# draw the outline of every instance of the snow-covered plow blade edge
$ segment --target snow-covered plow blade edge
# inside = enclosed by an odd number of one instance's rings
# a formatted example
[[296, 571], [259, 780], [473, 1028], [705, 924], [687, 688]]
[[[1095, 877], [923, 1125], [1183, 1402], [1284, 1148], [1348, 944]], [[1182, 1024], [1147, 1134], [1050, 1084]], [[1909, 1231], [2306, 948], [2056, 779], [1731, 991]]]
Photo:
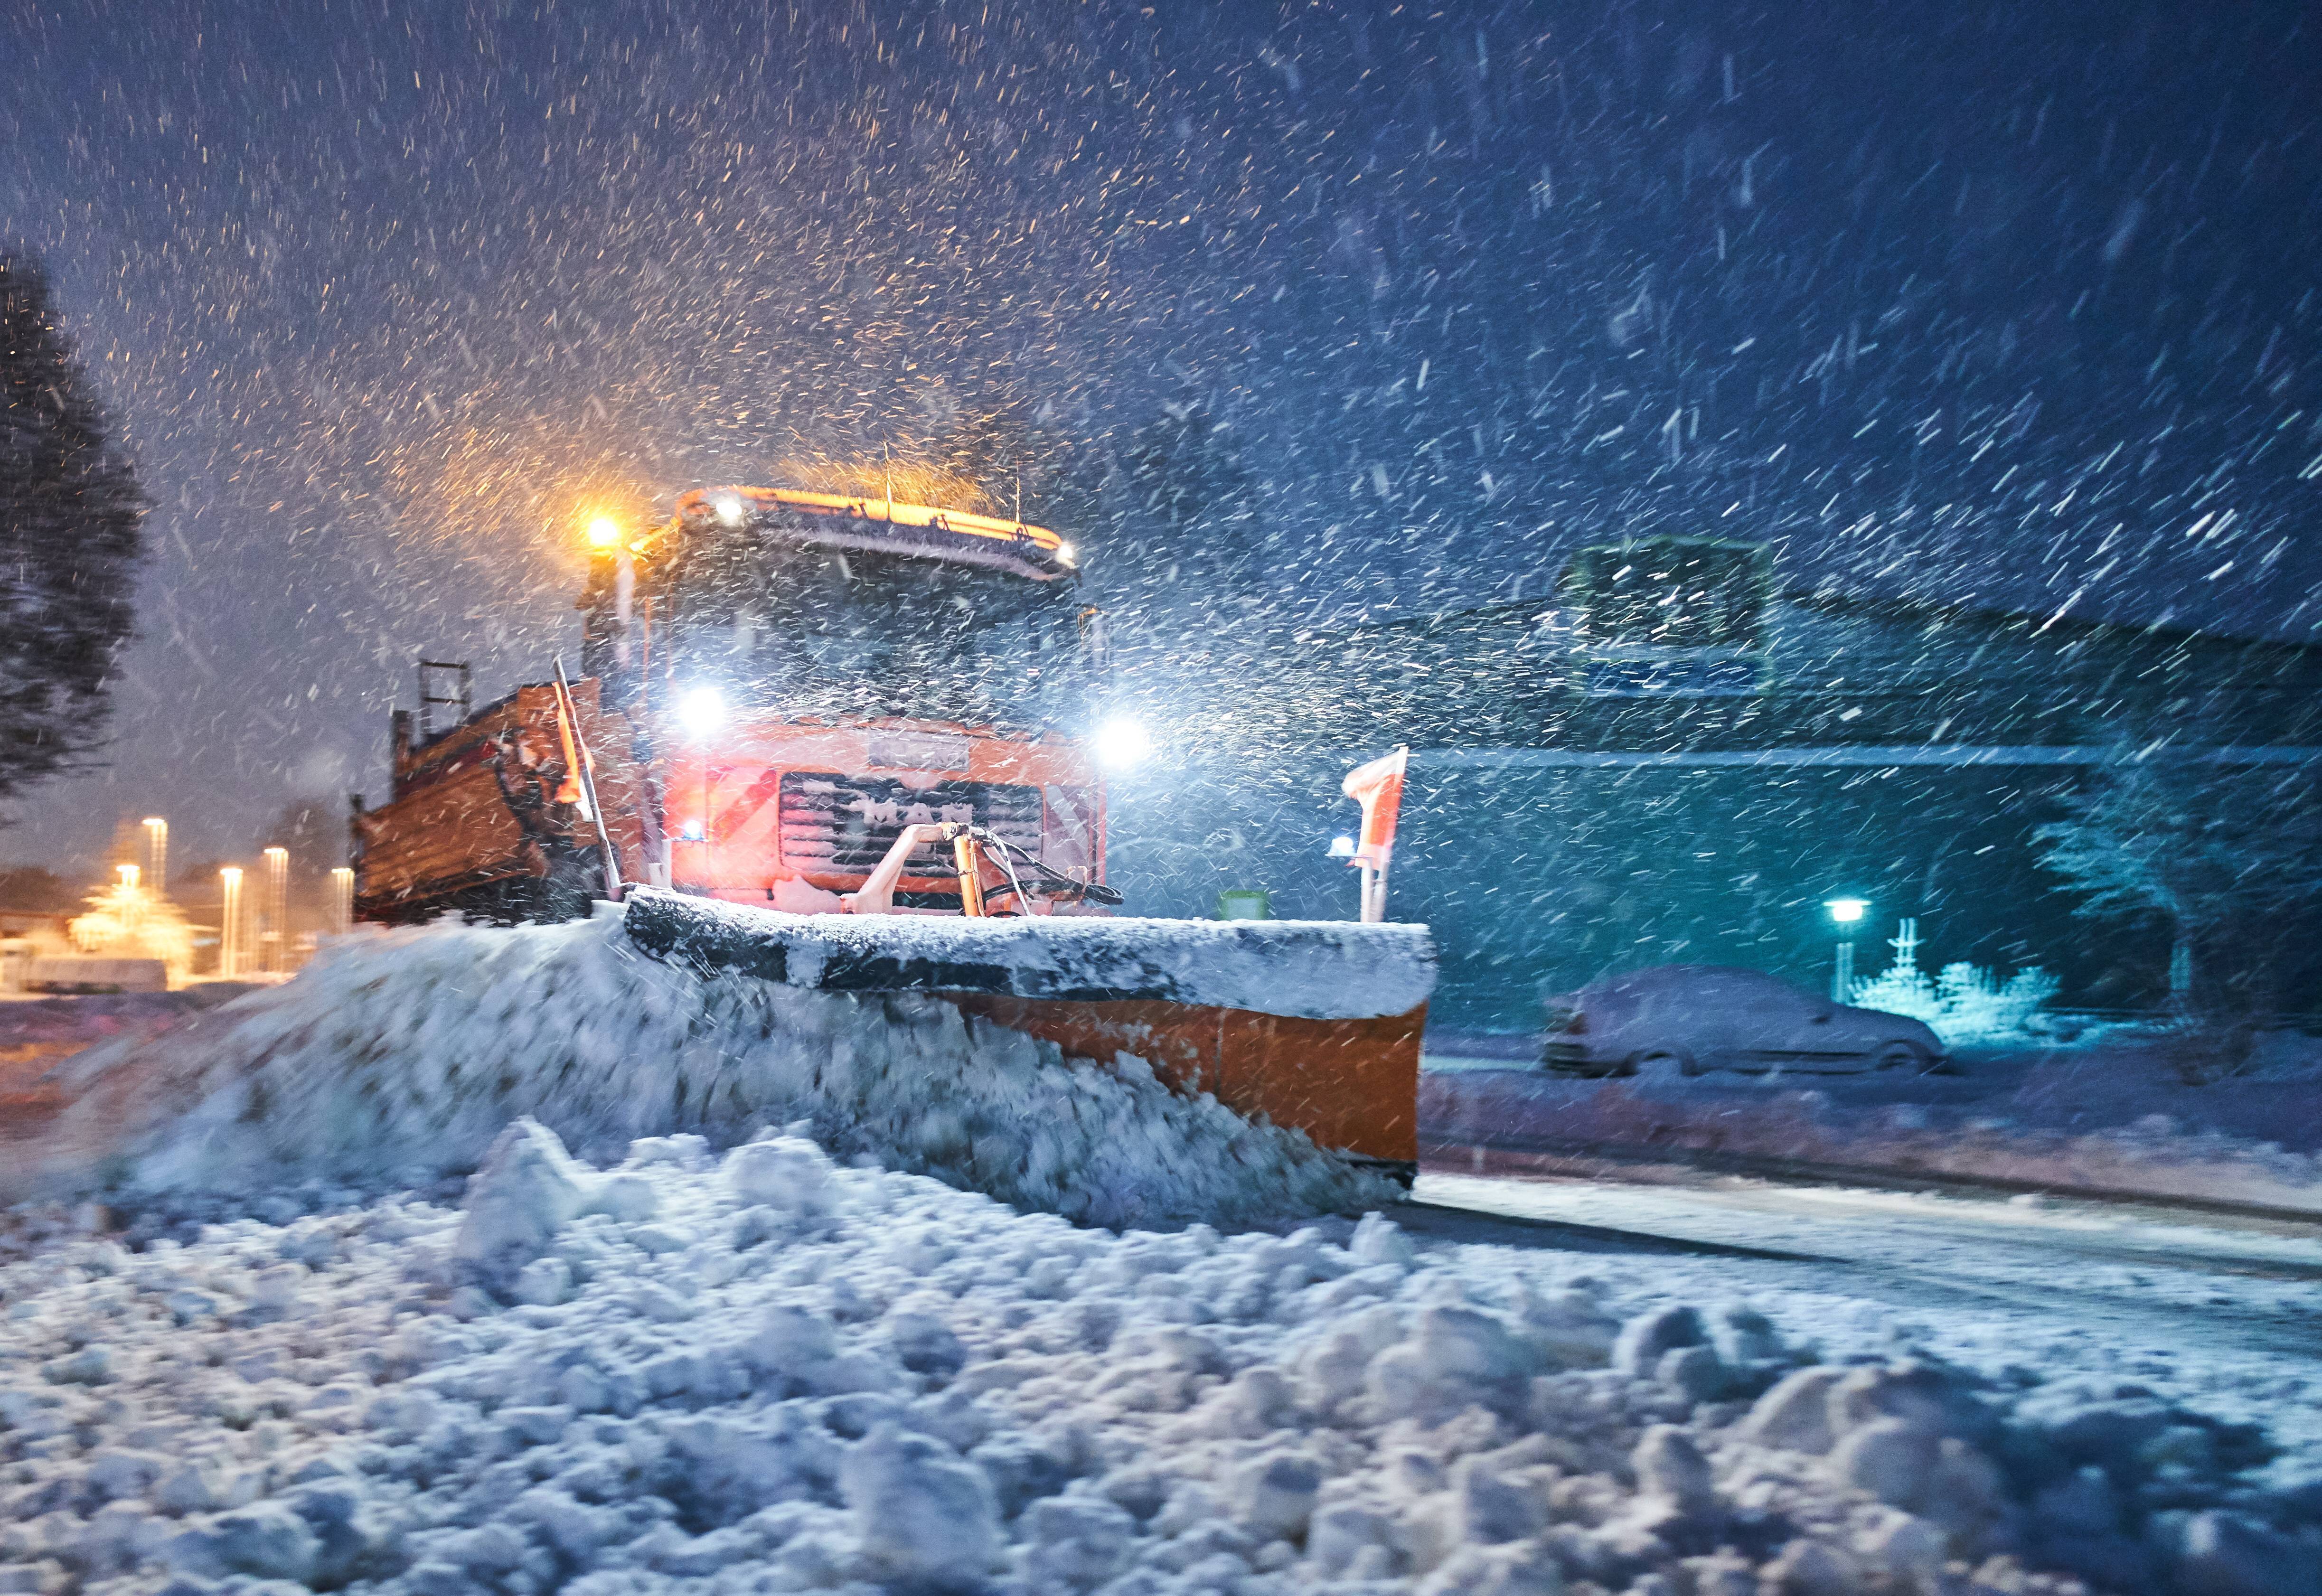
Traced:
[[798, 916], [647, 889], [632, 891], [623, 917], [626, 936], [643, 951], [681, 967], [747, 975], [793, 987], [846, 992], [912, 991], [937, 996], [983, 1019], [1056, 1044], [1068, 1055], [1107, 1062], [1122, 1052], [1144, 1060], [1174, 1090], [1209, 1093], [1230, 1108], [1303, 1131], [1317, 1144], [1408, 1175], [1417, 1158], [1416, 1095], [1422, 1031], [1436, 973], [1435, 948], [1426, 926], [1297, 921], [1211, 922], [1120, 917], [963, 918], [892, 916]]

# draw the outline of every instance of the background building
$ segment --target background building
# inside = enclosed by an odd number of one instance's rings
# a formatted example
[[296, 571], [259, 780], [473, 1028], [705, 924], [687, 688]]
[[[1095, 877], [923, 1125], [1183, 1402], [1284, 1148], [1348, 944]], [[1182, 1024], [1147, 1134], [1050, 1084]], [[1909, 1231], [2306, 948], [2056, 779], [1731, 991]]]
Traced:
[[[2139, 761], [2194, 768], [2205, 789], [2303, 788], [2322, 748], [2322, 648], [1961, 606], [1869, 602], [1831, 591], [1784, 591], [1761, 550], [1720, 540], [1665, 539], [1582, 550], [1548, 599], [1373, 620], [1345, 630], [1274, 639], [1244, 660], [1175, 660], [1166, 668], [1195, 681], [1174, 723], [1185, 760], [1126, 784], [1115, 797], [1114, 878], [1144, 912], [1203, 913], [1220, 887], [1268, 886], [1279, 913], [1349, 917], [1352, 889], [1322, 852], [1353, 816], [1335, 784], [1346, 767], [1400, 742], [1414, 752], [1389, 912], [1435, 925], [1446, 960], [1438, 1016], [1458, 1025], [1528, 1026], [1539, 997], [1617, 967], [1676, 961], [1752, 964], [1813, 984], [1827, 980], [1833, 935], [1821, 905], [1841, 894], [1869, 898], [1860, 968], [1876, 970], [1897, 918], [1916, 917], [1932, 967], [1960, 959], [2007, 970], [2041, 963], [2064, 979], [2064, 1001], [2099, 1008], [2157, 1007], [2169, 990], [2166, 928], [2074, 917], [2075, 896], [2037, 861], [2034, 829], [2064, 815], [2069, 794]], [[2256, 912], [2237, 944], [2213, 959], [2219, 981], [2259, 982], [2282, 1008], [2322, 1008], [2322, 957]]]

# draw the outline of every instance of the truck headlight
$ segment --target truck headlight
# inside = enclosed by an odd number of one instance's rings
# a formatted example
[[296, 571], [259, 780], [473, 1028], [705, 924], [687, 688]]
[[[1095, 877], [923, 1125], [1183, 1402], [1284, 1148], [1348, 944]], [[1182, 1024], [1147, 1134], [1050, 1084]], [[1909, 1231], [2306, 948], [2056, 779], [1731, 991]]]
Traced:
[[714, 687], [701, 686], [687, 689], [679, 698], [676, 707], [676, 716], [681, 729], [690, 739], [700, 740], [713, 734], [724, 725], [726, 709], [721, 693]]
[[1118, 769], [1125, 769], [1141, 762], [1150, 754], [1152, 746], [1150, 737], [1139, 723], [1128, 717], [1114, 717], [1104, 722], [1097, 730], [1092, 741], [1092, 751], [1101, 763]]

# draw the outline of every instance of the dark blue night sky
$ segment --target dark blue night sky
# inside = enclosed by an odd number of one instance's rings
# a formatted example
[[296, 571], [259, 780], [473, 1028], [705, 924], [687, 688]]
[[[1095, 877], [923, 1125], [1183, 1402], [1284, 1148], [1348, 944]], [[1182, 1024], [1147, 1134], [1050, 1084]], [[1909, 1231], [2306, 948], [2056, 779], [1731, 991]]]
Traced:
[[[153, 501], [141, 641], [127, 659], [110, 772], [36, 790], [1, 853], [86, 862], [124, 812], [176, 816], [187, 858], [242, 850], [289, 796], [381, 785], [385, 715], [422, 650], [476, 658], [495, 691], [570, 644], [580, 506], [644, 506], [798, 455], [875, 455], [998, 395], [1030, 407], [1085, 466], [1173, 405], [1197, 400], [1230, 426], [1264, 521], [1265, 586], [1282, 617], [1535, 592], [1573, 543], [1630, 532], [1718, 530], [1773, 543], [1795, 582], [2309, 637], [2322, 499], [2321, 60], [2302, 5], [1018, 5], [210, 4], [6, 5], [0, 220], [48, 260], [82, 350], [134, 446]], [[1203, 595], [1158, 591], [1166, 567], [1122, 556], [1105, 579], [1182, 616]]]

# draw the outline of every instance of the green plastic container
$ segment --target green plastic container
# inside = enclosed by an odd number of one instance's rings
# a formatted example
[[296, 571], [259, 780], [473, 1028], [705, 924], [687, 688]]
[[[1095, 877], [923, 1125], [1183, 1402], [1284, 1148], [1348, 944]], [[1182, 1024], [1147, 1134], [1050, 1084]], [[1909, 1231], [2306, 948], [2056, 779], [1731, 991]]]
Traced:
[[1222, 920], [1263, 920], [1271, 918], [1269, 892], [1264, 889], [1225, 889], [1219, 892], [1217, 901], [1217, 917]]

